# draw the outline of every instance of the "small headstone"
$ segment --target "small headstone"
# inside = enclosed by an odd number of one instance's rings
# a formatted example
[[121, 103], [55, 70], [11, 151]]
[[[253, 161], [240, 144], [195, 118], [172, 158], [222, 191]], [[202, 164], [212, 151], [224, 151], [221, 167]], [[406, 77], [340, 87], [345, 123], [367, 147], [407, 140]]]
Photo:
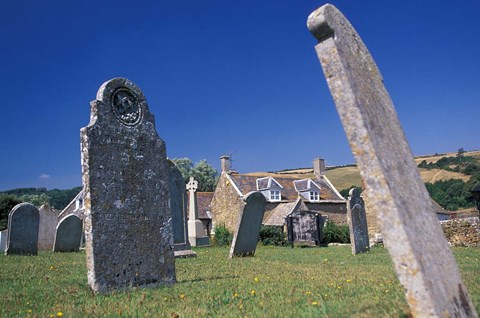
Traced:
[[4, 252], [6, 249], [7, 245], [8, 229], [4, 229], [6, 230], [0, 231], [0, 251]]
[[189, 191], [189, 210], [188, 231], [190, 244], [193, 246], [209, 246], [209, 238], [206, 234], [206, 232], [202, 222], [198, 218], [198, 211], [197, 196], [196, 191], [198, 187], [198, 182], [191, 177], [185, 188]]
[[378, 217], [385, 242], [393, 261], [397, 275], [405, 290], [407, 302], [414, 317], [476, 317], [476, 312], [460, 276], [459, 270], [435, 214], [429, 195], [421, 178], [392, 103], [383, 83], [382, 77], [372, 57], [358, 34], [340, 11], [330, 4], [326, 4], [315, 11], [309, 16], [307, 24], [310, 31], [318, 41], [316, 50], [348, 139], [366, 186], [366, 197], [370, 207]]
[[53, 252], [75, 252], [79, 251], [83, 232], [81, 219], [75, 214], [70, 214], [60, 220], [56, 230]]
[[187, 213], [186, 204], [187, 200], [184, 180], [179, 170], [171, 160], [168, 160], [169, 172], [169, 184], [170, 208], [172, 217], [172, 221], [174, 245], [174, 253], [176, 258], [196, 257], [196, 253], [192, 250], [189, 242], [188, 233]]
[[52, 251], [54, 243], [55, 235], [57, 224], [57, 213], [48, 205], [42, 205], [39, 209], [39, 229], [38, 246], [38, 250]]
[[22, 203], [15, 206], [9, 214], [8, 221], [8, 232], [7, 247], [4, 255], [18, 254], [23, 255], [37, 255], [38, 251], [37, 243], [38, 245], [39, 217], [39, 211], [35, 206], [29, 203]]
[[144, 95], [135, 84], [125, 78], [116, 78], [104, 83], [98, 91], [96, 100], [91, 103], [91, 120], [88, 126], [81, 129], [81, 144], [85, 215], [85, 232], [88, 278], [89, 285], [96, 292], [106, 293], [115, 290], [124, 290], [136, 287], [148, 287], [173, 284], [176, 280], [172, 222], [169, 203], [168, 169], [165, 143], [159, 137], [155, 129], [154, 116], [150, 112]]
[[240, 216], [238, 225], [232, 241], [229, 257], [231, 258], [236, 257], [253, 256], [255, 252], [265, 208], [266, 199], [261, 192], [255, 191], [247, 194], [244, 199], [245, 204]]
[[292, 246], [294, 242], [301, 243], [319, 245], [322, 237], [323, 224], [321, 215], [313, 211], [309, 211], [295, 210], [291, 214], [287, 215], [286, 219], [288, 235], [288, 240]]
[[368, 229], [365, 209], [363, 200], [360, 195], [360, 191], [355, 188], [350, 190], [348, 199], [347, 208], [347, 222], [349, 227], [351, 246], [353, 255], [366, 252], [370, 250], [369, 244]]

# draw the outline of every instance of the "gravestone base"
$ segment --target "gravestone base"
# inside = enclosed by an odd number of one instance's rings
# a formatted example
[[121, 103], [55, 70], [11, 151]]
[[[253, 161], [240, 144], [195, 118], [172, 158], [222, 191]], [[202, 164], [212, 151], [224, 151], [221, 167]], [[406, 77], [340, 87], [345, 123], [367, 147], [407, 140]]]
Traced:
[[210, 238], [207, 236], [204, 236], [200, 237], [189, 237], [189, 239], [191, 246], [201, 247], [210, 246]]
[[175, 258], [195, 258], [197, 257], [197, 253], [192, 250], [183, 250], [179, 251], [176, 251], [174, 252]]

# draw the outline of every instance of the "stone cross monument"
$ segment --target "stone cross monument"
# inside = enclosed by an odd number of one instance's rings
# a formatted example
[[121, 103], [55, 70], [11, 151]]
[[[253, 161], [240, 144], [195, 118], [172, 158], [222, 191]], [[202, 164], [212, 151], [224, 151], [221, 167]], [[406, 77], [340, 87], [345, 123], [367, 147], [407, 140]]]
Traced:
[[341, 120], [352, 150], [366, 185], [366, 198], [371, 208], [378, 217], [382, 233], [396, 270], [399, 279], [405, 290], [406, 298], [413, 316], [418, 317], [476, 317], [476, 312], [460, 276], [459, 270], [435, 214], [431, 200], [420, 175], [389, 95], [383, 84], [383, 79], [371, 55], [358, 34], [340, 11], [330, 4], [326, 4], [313, 12], [308, 18], [307, 25], [310, 31], [319, 42], [316, 46], [316, 51]]
[[115, 290], [175, 284], [175, 264], [171, 215], [169, 201], [168, 168], [165, 143], [159, 137], [155, 128], [154, 116], [150, 112], [145, 96], [134, 83], [124, 78], [116, 78], [106, 82], [99, 88], [96, 98], [91, 104], [90, 125], [81, 129], [81, 151], [85, 212], [85, 232], [88, 281], [94, 292], [107, 293]]
[[209, 239], [206, 235], [204, 227], [202, 222], [198, 218], [198, 209], [196, 191], [198, 188], [198, 181], [194, 180], [191, 176], [190, 179], [185, 188], [189, 191], [189, 211], [188, 230], [190, 245], [193, 246], [204, 246], [209, 245]]

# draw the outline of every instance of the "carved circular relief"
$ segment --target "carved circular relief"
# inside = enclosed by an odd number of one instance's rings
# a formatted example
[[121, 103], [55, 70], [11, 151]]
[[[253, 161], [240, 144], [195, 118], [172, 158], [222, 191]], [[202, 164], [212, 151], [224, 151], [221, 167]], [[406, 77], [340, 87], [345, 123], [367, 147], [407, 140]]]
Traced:
[[124, 124], [132, 126], [138, 124], [141, 118], [141, 108], [138, 101], [136, 97], [129, 89], [125, 88], [119, 88], [113, 92], [111, 99], [111, 105], [114, 113], [118, 120]]

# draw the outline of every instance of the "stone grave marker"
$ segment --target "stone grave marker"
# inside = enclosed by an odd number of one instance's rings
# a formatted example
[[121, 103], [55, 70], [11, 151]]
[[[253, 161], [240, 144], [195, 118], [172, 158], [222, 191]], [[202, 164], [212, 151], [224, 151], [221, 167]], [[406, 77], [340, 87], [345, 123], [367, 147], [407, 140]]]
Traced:
[[8, 229], [4, 229], [6, 230], [0, 231], [0, 251], [4, 252], [6, 250], [7, 242], [8, 233]]
[[361, 253], [367, 252], [370, 250], [369, 243], [368, 230], [366, 214], [365, 208], [363, 200], [360, 195], [361, 194], [359, 190], [354, 188], [349, 191], [349, 195], [347, 205], [347, 221], [349, 228], [352, 253], [354, 255]]
[[292, 247], [294, 242], [300, 243], [311, 244], [319, 245], [322, 238], [323, 227], [323, 223], [321, 215], [313, 211], [308, 211], [296, 210], [286, 216], [287, 232], [288, 240]]
[[196, 191], [198, 187], [198, 182], [191, 177], [185, 188], [189, 191], [189, 216], [188, 225], [189, 241], [192, 246], [209, 246], [209, 238], [206, 234], [206, 232], [202, 222], [198, 218], [198, 211], [197, 196]]
[[75, 214], [71, 214], [66, 216], [61, 220], [56, 228], [56, 232], [53, 251], [56, 252], [75, 252], [79, 251], [82, 238], [83, 228], [81, 219]]
[[168, 168], [165, 143], [157, 134], [153, 115], [150, 111], [144, 95], [135, 84], [124, 78], [116, 78], [106, 82], [99, 88], [96, 98], [91, 104], [91, 115], [89, 125], [81, 129], [81, 145], [85, 214], [84, 219], [88, 276], [88, 283], [95, 292], [106, 293], [116, 290], [125, 290], [137, 287], [150, 287], [175, 283], [175, 264], [171, 214], [169, 203]]
[[185, 184], [181, 173], [174, 163], [170, 160], [168, 160], [169, 172], [169, 182], [170, 208], [172, 217], [172, 221], [174, 245], [174, 254], [176, 258], [191, 257], [196, 257], [196, 254], [191, 248], [188, 236], [188, 227], [186, 203], [187, 202]]
[[37, 245], [38, 243], [39, 219], [39, 211], [35, 206], [29, 203], [21, 203], [14, 207], [9, 214], [8, 219], [8, 230], [7, 247], [4, 255], [11, 255], [15, 254], [24, 255], [37, 255], [38, 249]]
[[459, 270], [435, 214], [429, 195], [421, 178], [388, 93], [384, 87], [382, 77], [373, 59], [358, 34], [340, 11], [330, 4], [326, 4], [313, 12], [308, 18], [307, 25], [310, 31], [319, 42], [316, 46], [316, 51], [353, 153], [355, 157], [366, 186], [368, 204], [378, 217], [384, 240], [393, 261], [397, 275], [405, 290], [406, 298], [413, 316], [460, 317], [475, 317], [476, 312], [460, 276]]
[[52, 209], [49, 205], [43, 204], [39, 209], [39, 229], [38, 246], [38, 250], [52, 251], [54, 243], [55, 235], [57, 224], [57, 214], [54, 209]]
[[242, 212], [239, 218], [239, 222], [232, 241], [229, 257], [231, 258], [236, 257], [253, 256], [255, 252], [265, 208], [266, 200], [262, 193], [257, 191], [252, 191], [244, 197], [245, 204]]

